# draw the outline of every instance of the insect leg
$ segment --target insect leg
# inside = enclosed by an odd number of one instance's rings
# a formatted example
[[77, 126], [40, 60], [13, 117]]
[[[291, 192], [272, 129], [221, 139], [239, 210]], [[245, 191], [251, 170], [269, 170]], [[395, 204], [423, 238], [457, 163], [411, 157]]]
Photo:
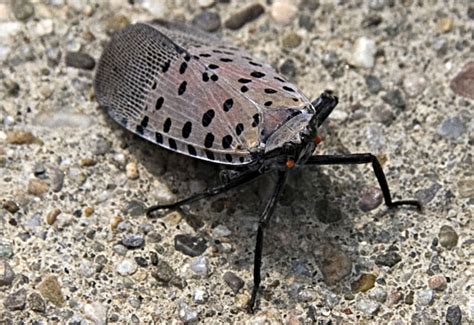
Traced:
[[255, 308], [256, 299], [261, 280], [260, 273], [261, 269], [262, 251], [263, 247], [264, 231], [271, 218], [279, 196], [283, 188], [286, 181], [287, 175], [287, 171], [280, 171], [278, 177], [276, 185], [271, 197], [267, 203], [265, 208], [259, 219], [254, 257], [254, 285], [252, 291], [251, 298], [248, 307], [249, 310], [252, 314]]
[[416, 200], [408, 200], [392, 201], [391, 195], [387, 181], [381, 165], [376, 156], [369, 153], [363, 153], [361, 154], [337, 155], [319, 155], [310, 157], [306, 163], [308, 165], [319, 165], [350, 164], [362, 164], [371, 163], [376, 177], [383, 194], [385, 203], [390, 208], [403, 205], [409, 205], [414, 206], [421, 211], [422, 206], [420, 202]]
[[203, 192], [195, 194], [189, 197], [176, 202], [171, 204], [159, 205], [155, 205], [150, 207], [146, 209], [146, 214], [149, 218], [153, 212], [159, 210], [169, 209], [171, 210], [176, 209], [183, 205], [191, 203], [201, 199], [217, 195], [228, 190], [246, 183], [256, 178], [262, 174], [262, 172], [258, 170], [250, 170], [231, 180], [228, 183], [211, 188], [208, 189]]

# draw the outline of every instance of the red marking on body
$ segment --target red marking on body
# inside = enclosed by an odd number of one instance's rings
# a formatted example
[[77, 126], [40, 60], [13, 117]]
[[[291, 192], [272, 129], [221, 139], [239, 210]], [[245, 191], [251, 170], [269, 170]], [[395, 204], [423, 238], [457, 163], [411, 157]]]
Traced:
[[322, 143], [321, 142], [322, 140], [320, 136], [318, 135], [317, 135], [314, 140], [316, 144]]
[[287, 159], [286, 165], [288, 169], [292, 169], [296, 165], [294, 160], [290, 159], [288, 161]]

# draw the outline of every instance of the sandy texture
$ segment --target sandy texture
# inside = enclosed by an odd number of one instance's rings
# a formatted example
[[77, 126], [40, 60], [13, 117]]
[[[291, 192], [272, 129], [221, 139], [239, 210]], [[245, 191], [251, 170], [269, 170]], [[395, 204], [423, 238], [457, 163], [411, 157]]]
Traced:
[[[0, 98], [0, 324], [18, 324], [21, 319], [29, 324], [181, 323], [390, 324], [466, 324], [474, 322], [472, 213], [474, 201], [472, 87], [458, 79], [450, 85], [455, 76], [473, 58], [474, 6], [467, 1], [406, 0], [400, 1], [262, 1], [265, 12], [257, 5], [245, 15], [235, 15], [253, 1], [104, 1], [56, 0], [31, 2], [19, 0], [10, 5], [0, 1]], [[325, 89], [333, 89], [341, 101], [321, 133], [323, 140], [318, 153], [374, 152], [384, 163], [384, 167], [394, 198], [419, 198], [425, 205], [423, 214], [410, 209], [386, 211], [370, 166], [309, 168], [292, 173], [265, 240], [262, 290], [256, 315], [244, 312], [252, 285], [253, 250], [257, 217], [275, 181], [270, 175], [248, 186], [155, 219], [147, 219], [143, 209], [150, 204], [171, 202], [219, 183], [219, 167], [171, 153], [137, 138], [110, 120], [95, 102], [92, 86], [95, 65], [111, 33], [124, 25], [157, 17], [195, 22], [245, 48], [275, 66], [313, 99]], [[250, 15], [258, 18], [240, 27]]]

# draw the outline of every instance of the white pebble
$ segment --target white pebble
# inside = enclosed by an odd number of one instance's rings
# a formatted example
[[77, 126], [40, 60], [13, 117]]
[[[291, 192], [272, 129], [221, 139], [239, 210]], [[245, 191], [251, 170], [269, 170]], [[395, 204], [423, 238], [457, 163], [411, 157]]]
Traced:
[[138, 178], [139, 177], [138, 168], [136, 162], [131, 162], [126, 165], [126, 174], [128, 179], [132, 179], [133, 180]]
[[202, 8], [207, 8], [213, 6], [215, 4], [215, 0], [198, 0], [198, 5]]
[[375, 59], [376, 49], [375, 41], [366, 37], [360, 37], [354, 44], [352, 56], [350, 62], [353, 65], [357, 67], [369, 69], [373, 67], [375, 63]]
[[426, 87], [427, 82], [425, 78], [419, 75], [415, 74], [408, 74], [403, 80], [403, 87], [405, 91], [409, 97], [415, 97], [419, 95], [423, 92]]
[[298, 12], [298, 9], [291, 1], [283, 0], [281, 1], [276, 1], [272, 4], [270, 12], [273, 19], [277, 22], [284, 25], [290, 24], [295, 18]]
[[201, 256], [201, 257], [196, 258], [191, 264], [191, 268], [194, 273], [200, 276], [207, 276], [209, 273], [209, 264], [208, 260], [204, 257]]
[[116, 265], [116, 270], [120, 275], [125, 276], [130, 275], [135, 273], [137, 269], [137, 266], [135, 262], [134, 264], [134, 261], [128, 259], [124, 259]]
[[142, 7], [152, 14], [156, 20], [156, 18], [164, 18], [168, 15], [169, 11], [164, 1], [160, 0], [142, 0], [141, 3]]
[[225, 226], [223, 225], [219, 225], [212, 229], [212, 236], [217, 238], [224, 237], [231, 235], [231, 231]]
[[196, 289], [193, 295], [193, 298], [194, 302], [200, 304], [204, 303], [208, 300], [209, 296], [207, 292], [204, 290], [199, 288], [197, 289]]
[[88, 304], [84, 305], [83, 309], [84, 311], [85, 317], [90, 320], [96, 325], [105, 325], [106, 323], [107, 308], [105, 306], [98, 302], [93, 302], [92, 304]]
[[54, 30], [54, 25], [53, 20], [49, 19], [43, 19], [38, 22], [36, 26], [35, 31], [36, 36], [43, 36], [51, 34]]
[[2, 22], [4, 23], [0, 23], [0, 31], [1, 29], [0, 38], [3, 40], [15, 35], [16, 34], [20, 31], [22, 27], [22, 23], [16, 22]]

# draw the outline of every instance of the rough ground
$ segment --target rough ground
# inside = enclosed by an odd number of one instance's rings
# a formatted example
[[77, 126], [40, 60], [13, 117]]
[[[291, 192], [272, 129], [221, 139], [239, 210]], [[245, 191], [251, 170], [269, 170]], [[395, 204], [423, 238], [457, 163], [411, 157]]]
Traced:
[[[0, 98], [0, 324], [27, 324], [188, 323], [382, 324], [466, 324], [474, 322], [472, 213], [474, 201], [473, 145], [473, 81], [452, 80], [473, 57], [474, 7], [471, 1], [402, 0], [261, 2], [266, 12], [239, 28], [245, 20], [237, 14], [256, 1], [227, 1], [73, 0], [17, 1], [0, 3]], [[145, 206], [159, 202], [171, 202], [219, 182], [217, 167], [177, 155], [136, 138], [110, 120], [96, 104], [92, 87], [93, 67], [112, 32], [124, 25], [153, 18], [194, 21], [270, 62], [312, 98], [326, 89], [334, 89], [341, 102], [322, 131], [323, 140], [318, 153], [374, 152], [382, 160], [394, 198], [419, 198], [425, 205], [423, 214], [407, 208], [389, 212], [383, 205], [370, 166], [313, 168], [292, 174], [265, 241], [263, 288], [255, 316], [243, 311], [252, 286], [252, 265], [256, 220], [274, 181], [271, 177], [158, 219], [147, 219], [142, 212]], [[257, 17], [261, 7], [255, 6], [250, 11]]]

